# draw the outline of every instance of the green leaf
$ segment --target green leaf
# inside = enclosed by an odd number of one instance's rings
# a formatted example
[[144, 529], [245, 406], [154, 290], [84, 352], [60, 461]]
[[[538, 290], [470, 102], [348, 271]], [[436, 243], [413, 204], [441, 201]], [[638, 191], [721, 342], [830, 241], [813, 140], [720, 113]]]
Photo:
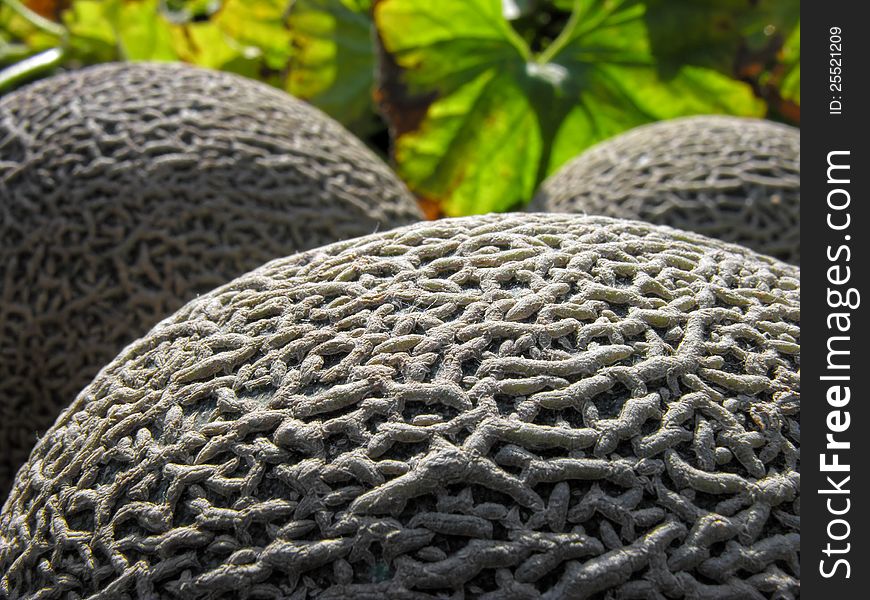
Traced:
[[143, 0], [134, 2], [122, 0], [75, 0], [68, 11], [64, 12], [64, 22], [71, 35], [71, 45], [78, 56], [88, 62], [101, 62], [109, 60], [178, 60], [178, 55], [173, 44], [172, 30], [174, 26], [161, 15], [159, 0]]
[[434, 103], [420, 129], [400, 137], [395, 149], [395, 160], [402, 168], [402, 176], [408, 181], [414, 182], [416, 191], [423, 197], [451, 198], [442, 206], [449, 214], [466, 214], [475, 207], [465, 199], [486, 198], [489, 202], [485, 210], [507, 210], [517, 198], [530, 195], [536, 184], [534, 167], [542, 151], [542, 137], [530, 99], [521, 83], [510, 74], [489, 70], [453, 93]]
[[110, 17], [110, 13], [116, 13], [117, 9], [116, 2], [101, 0], [76, 0], [62, 14], [62, 23], [73, 36], [98, 40], [107, 44], [114, 44], [117, 38]]
[[[765, 108], [747, 85], [716, 69], [715, 53], [690, 50], [703, 47], [698, 41], [680, 41], [684, 25], [703, 23], [711, 5], [727, 4], [726, 0], [692, 0], [696, 12], [681, 10], [677, 19], [658, 13], [673, 7], [658, 0], [573, 0], [571, 18], [551, 45], [535, 56], [504, 17], [502, 0], [442, 0], [436, 4], [404, 0], [382, 0], [375, 5], [376, 23], [385, 48], [400, 70], [384, 91], [393, 93], [386, 101], [397, 106], [424, 106], [417, 121], [395, 123], [394, 156], [399, 174], [420, 197], [439, 200], [446, 214], [455, 215], [504, 210], [529, 200], [544, 177], [590, 145], [631, 127], [654, 120], [699, 113], [722, 113], [761, 116]], [[712, 45], [731, 43], [724, 33]]]
[[25, 3], [20, 0], [2, 0], [3, 7], [16, 14], [35, 29], [46, 33], [53, 37], [58, 38], [63, 36], [65, 32], [61, 26], [51, 20], [47, 19], [29, 8]]
[[121, 56], [124, 60], [162, 60], [169, 61], [178, 59], [178, 54], [173, 44], [172, 28], [174, 26], [159, 14], [159, 0], [144, 0], [140, 2], [110, 2], [113, 6], [110, 11]]
[[205, 67], [237, 72], [282, 87], [292, 49], [291, 36], [285, 17], [288, 0], [73, 0], [64, 12], [61, 25], [31, 14], [16, 0], [4, 0], [0, 7], [0, 61], [12, 62], [54, 47], [63, 49], [63, 61], [70, 66], [120, 60], [182, 61]]
[[800, 105], [800, 25], [798, 24], [786, 42], [782, 50], [782, 61], [786, 69], [780, 87], [780, 93], [783, 98]]
[[660, 59], [664, 58], [714, 68], [724, 73], [730, 74], [741, 46], [756, 47], [765, 46], [776, 32], [792, 30], [799, 17], [799, 2], [794, 0], [686, 0], [675, 2], [671, 0], [649, 0], [646, 15], [646, 21], [649, 32], [652, 52]]
[[165, 0], [75, 0], [65, 15], [65, 22], [71, 34], [73, 47], [90, 62], [101, 62], [114, 59], [183, 61], [205, 67], [232, 71], [277, 83], [274, 76], [287, 65], [292, 50], [290, 34], [284, 22], [285, 0], [195, 0], [190, 2]]
[[161, 0], [160, 6], [161, 14], [174, 23], [179, 24], [185, 24], [197, 21], [209, 20], [222, 6], [224, 0]]
[[[207, 68], [218, 69], [225, 69], [225, 65], [234, 64], [244, 52], [244, 48], [239, 45], [214, 21], [192, 23], [181, 27], [170, 27], [171, 50], [175, 55], [175, 60], [179, 60]], [[251, 58], [260, 58], [258, 53]]]
[[107, 62], [120, 59], [117, 33], [110, 18], [110, 11], [106, 10], [114, 3], [103, 0], [78, 0], [72, 4], [71, 8], [64, 13], [63, 18], [64, 23], [70, 33], [70, 42], [75, 55], [87, 63]]
[[9, 3], [5, 0], [0, 0], [0, 37], [4, 63], [7, 55], [10, 59], [17, 55], [25, 58], [57, 46], [60, 42], [59, 32], [63, 29], [49, 21], [50, 26], [46, 26], [46, 20], [33, 13], [19, 2]]
[[376, 62], [374, 52], [370, 0], [296, 0], [292, 5], [288, 21], [295, 51], [290, 60], [290, 73], [287, 86], [291, 94], [309, 101], [358, 133], [370, 129], [374, 113], [372, 94], [374, 85]]
[[292, 38], [285, 16], [288, 0], [224, 0], [223, 6], [212, 20], [227, 38], [230, 45], [236, 49], [241, 57], [258, 62], [265, 68], [276, 71], [285, 69], [292, 53]]
[[11, 42], [11, 43], [0, 37], [0, 65], [6, 65], [26, 59], [32, 54], [29, 48], [23, 44]]

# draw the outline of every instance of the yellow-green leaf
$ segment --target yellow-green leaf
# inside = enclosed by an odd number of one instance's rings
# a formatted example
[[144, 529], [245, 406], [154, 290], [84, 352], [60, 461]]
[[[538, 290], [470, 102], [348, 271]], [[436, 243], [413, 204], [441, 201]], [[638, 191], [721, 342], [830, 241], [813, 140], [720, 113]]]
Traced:
[[[446, 214], [457, 215], [508, 209], [531, 198], [538, 183], [561, 164], [594, 143], [641, 123], [689, 114], [720, 113], [759, 116], [766, 110], [749, 87], [710, 66], [708, 55], [697, 59], [666, 53], [665, 30], [678, 37], [679, 23], [654, 13], [665, 8], [660, 0], [573, 0], [570, 19], [551, 45], [534, 55], [504, 16], [502, 0], [442, 0], [434, 4], [409, 0], [380, 0], [375, 6], [376, 23], [386, 51], [398, 69], [382, 88], [395, 133], [394, 156], [399, 173], [417, 195], [438, 200]], [[695, 23], [703, 19], [689, 10], [682, 19]], [[418, 110], [418, 118], [407, 118], [408, 106]]]
[[293, 95], [309, 101], [352, 129], [364, 132], [369, 126], [374, 114], [372, 94], [375, 76], [375, 61], [370, 0], [295, 0], [289, 15], [289, 25], [292, 36], [294, 51], [290, 61], [288, 89]]

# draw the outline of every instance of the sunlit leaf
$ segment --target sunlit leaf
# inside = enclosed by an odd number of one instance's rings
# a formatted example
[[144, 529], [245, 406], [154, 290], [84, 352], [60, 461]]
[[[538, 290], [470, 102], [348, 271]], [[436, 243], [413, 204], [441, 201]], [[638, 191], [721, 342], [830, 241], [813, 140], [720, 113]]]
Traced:
[[0, 2], [0, 40], [6, 45], [14, 45], [7, 50], [10, 54], [20, 54], [21, 46], [25, 46], [28, 50], [22, 58], [33, 55], [54, 47], [58, 45], [60, 39], [57, 34], [39, 27], [14, 10], [7, 4]]
[[[534, 167], [542, 151], [541, 131], [523, 83], [510, 74], [489, 70], [455, 92], [434, 103], [420, 129], [402, 136], [395, 150], [395, 158], [407, 180], [417, 182], [417, 188], [423, 196], [451, 197], [459, 201], [464, 198], [490, 198], [487, 210], [506, 210], [518, 195], [531, 195], [536, 183]], [[445, 204], [446, 212], [455, 214], [464, 210], [463, 205]]]
[[264, 67], [276, 71], [285, 69], [292, 53], [291, 35], [285, 16], [288, 0], [225, 0], [222, 8], [214, 17], [217, 26], [231, 41], [244, 59], [260, 61]]
[[[592, 144], [641, 123], [689, 114], [720, 113], [761, 116], [765, 109], [749, 87], [712, 67], [710, 54], [691, 55], [692, 40], [671, 53], [666, 39], [683, 36], [679, 21], [655, 13], [664, 3], [629, 0], [576, 0], [570, 3], [572, 15], [561, 34], [544, 50], [535, 56], [504, 17], [502, 0], [443, 0], [435, 4], [408, 0], [382, 0], [375, 5], [376, 22], [385, 48], [399, 69], [390, 88], [382, 91], [397, 106], [423, 104], [418, 118], [395, 125], [394, 156], [400, 175], [420, 197], [440, 199], [445, 213], [455, 215], [506, 209], [531, 198], [537, 184], [557, 167]], [[693, 15], [689, 22], [701, 22], [701, 16]]]
[[195, 0], [190, 2], [162, 0], [75, 0], [65, 16], [65, 22], [71, 33], [74, 47], [93, 62], [115, 59], [142, 60], [179, 60], [205, 67], [239, 72], [249, 76], [268, 80], [285, 67], [292, 50], [289, 32], [284, 21], [285, 0]]
[[178, 58], [178, 53], [173, 45], [172, 24], [159, 15], [159, 0], [144, 0], [137, 2], [109, 2], [112, 6], [109, 13], [117, 38], [121, 58], [127, 60], [174, 60]]
[[72, 55], [83, 63], [88, 64], [116, 60], [120, 59], [117, 36], [106, 10], [108, 3], [103, 0], [80, 0], [72, 5], [70, 9], [63, 13], [63, 22], [70, 34], [69, 41]]
[[214, 21], [198, 23], [193, 23], [178, 27], [170, 28], [172, 39], [172, 50], [179, 60], [207, 68], [219, 69], [239, 58], [243, 51]]
[[800, 105], [800, 26], [798, 25], [784, 45], [782, 52], [782, 59], [786, 69], [780, 86], [780, 93], [783, 98]]
[[163, 16], [172, 22], [178, 24], [184, 24], [194, 22], [199, 22], [208, 20], [223, 6], [223, 0], [160, 0], [160, 11]]
[[288, 90], [294, 95], [309, 101], [343, 123], [358, 131], [365, 131], [369, 126], [374, 114], [372, 95], [375, 76], [375, 61], [370, 0], [295, 0], [289, 15], [289, 24], [293, 39], [294, 52], [291, 58]]

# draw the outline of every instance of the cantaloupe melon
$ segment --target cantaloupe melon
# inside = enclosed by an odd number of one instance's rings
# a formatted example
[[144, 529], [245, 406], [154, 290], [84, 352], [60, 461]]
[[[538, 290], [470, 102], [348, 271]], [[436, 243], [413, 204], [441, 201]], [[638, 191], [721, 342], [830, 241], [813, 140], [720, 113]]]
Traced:
[[36, 446], [0, 516], [0, 589], [11, 597], [264, 598], [796, 598], [799, 585], [799, 268], [702, 236], [637, 222], [569, 215], [514, 214], [452, 219], [414, 225], [276, 260], [186, 305], [111, 361]]
[[108, 360], [185, 302], [275, 257], [417, 221], [422, 217], [409, 192], [380, 159], [340, 125], [317, 110], [269, 86], [237, 76], [178, 64], [108, 64], [60, 75], [29, 86], [0, 99], [0, 448], [0, 498], [37, 438]]
[[723, 116], [699, 116], [663, 121], [637, 128], [595, 146], [564, 166], [544, 183], [530, 206], [531, 211], [582, 213], [640, 220], [693, 231], [746, 246], [760, 252], [797, 264], [800, 256], [800, 132], [796, 128], [763, 120]]

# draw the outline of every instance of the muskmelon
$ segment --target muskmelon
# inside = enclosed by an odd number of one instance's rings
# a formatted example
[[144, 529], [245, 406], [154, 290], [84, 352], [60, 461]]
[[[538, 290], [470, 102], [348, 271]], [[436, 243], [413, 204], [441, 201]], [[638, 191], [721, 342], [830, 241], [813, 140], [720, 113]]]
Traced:
[[425, 222], [279, 259], [193, 301], [127, 348], [96, 377], [37, 445], [17, 480], [0, 518], [0, 590], [13, 597], [386, 599], [391, 598], [796, 598], [799, 582], [799, 268], [702, 236], [638, 222], [572, 215], [510, 214]]
[[315, 109], [271, 87], [234, 75], [174, 64], [107, 64], [57, 76], [0, 98], [0, 394], [0, 497], [4, 496], [16, 469], [23, 463], [36, 438], [103, 366], [124, 347], [193, 297], [279, 256], [420, 220], [421, 214], [407, 190], [378, 157], [337, 123]]
[[544, 183], [530, 206], [531, 211], [583, 213], [640, 220], [680, 228], [746, 246], [760, 252], [797, 264], [800, 256], [800, 131], [794, 127], [763, 120], [723, 116], [700, 116], [663, 121], [639, 127], [595, 146], [564, 166]]

